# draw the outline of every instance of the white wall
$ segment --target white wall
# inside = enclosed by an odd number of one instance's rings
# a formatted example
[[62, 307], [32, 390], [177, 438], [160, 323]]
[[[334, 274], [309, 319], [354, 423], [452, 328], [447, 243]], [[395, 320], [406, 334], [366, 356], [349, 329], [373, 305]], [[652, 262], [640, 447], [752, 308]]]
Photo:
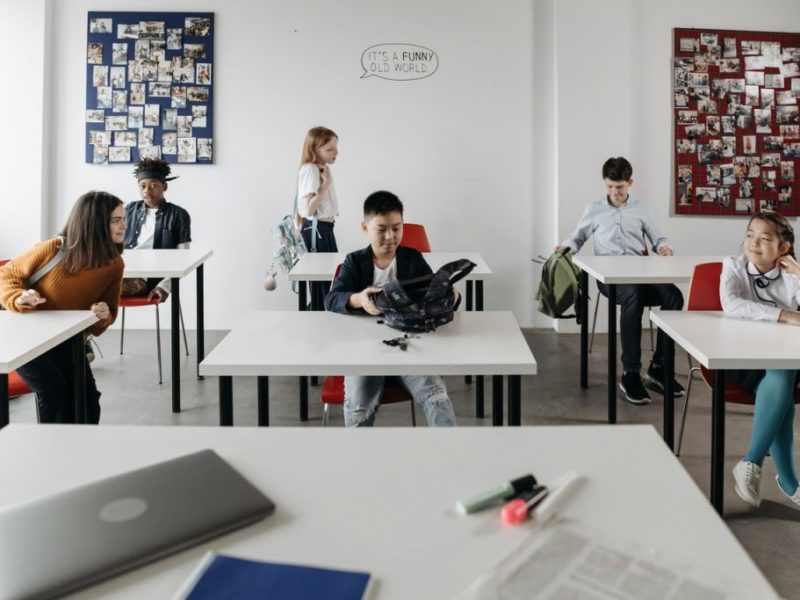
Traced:
[[[291, 207], [303, 136], [309, 127], [324, 123], [340, 135], [340, 157], [333, 171], [342, 207], [336, 236], [343, 251], [367, 244], [359, 229], [361, 204], [367, 194], [381, 187], [396, 192], [406, 204], [406, 220], [425, 224], [435, 251], [479, 250], [496, 274], [486, 286], [486, 307], [512, 309], [522, 323], [530, 324], [533, 315], [531, 254], [532, 188], [532, 4], [527, 0], [514, 0], [498, 5], [478, 0], [431, 2], [416, 0], [393, 4], [351, 0], [334, 3], [312, 0], [293, 3], [196, 0], [191, 9], [215, 12], [215, 166], [175, 165], [174, 172], [182, 177], [171, 184], [167, 197], [191, 211], [195, 247], [212, 247], [216, 254], [206, 266], [206, 324], [211, 329], [231, 328], [240, 312], [250, 309], [295, 309], [296, 301], [283, 278], [276, 293], [266, 294], [260, 287], [273, 247], [269, 230]], [[54, 208], [50, 229], [61, 224], [75, 198], [90, 188], [106, 189], [130, 201], [137, 196], [130, 165], [93, 166], [83, 163], [86, 12], [121, 8], [110, 0], [52, 2], [53, 22], [54, 121], [53, 144], [47, 158], [53, 180], [49, 190]], [[360, 56], [367, 46], [406, 41], [436, 50], [441, 64], [436, 75], [419, 81], [397, 82], [361, 77]], [[135, 3], [138, 11], [185, 11], [185, 2], [148, 0]], [[182, 290], [187, 323], [194, 323], [194, 279], [190, 276]], [[152, 327], [151, 315], [130, 315], [132, 326]]]
[[42, 146], [45, 115], [44, 92], [45, 20], [45, 0], [28, 0], [24, 2], [13, 2], [4, 0], [0, 9], [0, 53], [3, 57], [3, 84], [0, 96], [0, 113], [3, 119], [3, 142], [0, 146], [0, 178], [3, 184], [0, 196], [0, 258], [9, 258], [24, 250], [41, 237], [44, 212]]

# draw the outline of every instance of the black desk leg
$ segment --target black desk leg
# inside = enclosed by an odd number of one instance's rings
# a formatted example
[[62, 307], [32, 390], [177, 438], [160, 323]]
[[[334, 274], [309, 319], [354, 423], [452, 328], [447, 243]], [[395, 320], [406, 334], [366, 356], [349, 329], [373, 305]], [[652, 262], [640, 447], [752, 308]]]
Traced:
[[9, 375], [6, 373], [0, 373], [0, 428], [2, 428], [9, 424], [10, 419], [9, 412]]
[[664, 348], [663, 363], [664, 385], [664, 405], [663, 428], [663, 437], [670, 450], [674, 451], [674, 340], [664, 333]]
[[[310, 289], [311, 298], [310, 302], [312, 311], [320, 311], [324, 310], [324, 306], [320, 306], [320, 292], [321, 282], [310, 282]], [[311, 386], [314, 387], [318, 386], [318, 378], [315, 376], [311, 376], [310, 381]]]
[[[474, 288], [472, 280], [466, 280], [466, 290], [465, 311], [473, 311], [473, 290]], [[464, 379], [466, 384], [472, 384], [472, 375], [466, 375]], [[476, 414], [477, 412], [477, 402], [476, 404]]]
[[269, 426], [269, 378], [266, 376], [258, 376], [257, 379], [258, 401], [258, 426], [260, 427]]
[[581, 270], [580, 279], [580, 310], [581, 318], [580, 329], [581, 333], [580, 344], [580, 387], [585, 390], [588, 386], [588, 290], [588, 273]]
[[509, 413], [508, 422], [509, 426], [521, 426], [521, 376], [517, 375], [509, 375], [508, 380]]
[[306, 281], [298, 281], [298, 310], [303, 311], [307, 310], [307, 286]]
[[503, 426], [503, 377], [500, 375], [494, 375], [492, 378], [492, 422], [493, 426]]
[[219, 393], [220, 415], [220, 426], [233, 426], [233, 409], [232, 376], [219, 376]]
[[711, 470], [711, 490], [710, 497], [712, 505], [721, 517], [723, 513], [724, 461], [725, 445], [725, 370], [716, 370], [713, 375], [714, 379], [712, 395], [712, 442], [711, 457], [712, 461]]
[[[484, 418], [484, 375], [476, 376], [475, 398], [476, 410], [476, 418]], [[475, 280], [475, 311], [483, 311], [484, 309], [483, 280]]]
[[205, 355], [204, 350], [204, 267], [202, 264], [197, 267], [196, 274], [197, 298], [197, 330], [196, 334], [197, 338], [197, 378], [201, 380], [204, 378], [199, 372], [199, 365], [203, 360]]
[[179, 324], [180, 298], [180, 278], [171, 278], [171, 294], [172, 298], [171, 307], [171, 351], [172, 373], [172, 412], [177, 413], [181, 412], [180, 384], [180, 328]]
[[299, 379], [299, 388], [300, 404], [299, 408], [300, 420], [304, 422], [308, 420], [308, 376], [301, 376]]
[[83, 332], [81, 332], [72, 337], [73, 361], [75, 370], [74, 375], [74, 405], [75, 423], [80, 424], [86, 424], [88, 421], [88, 416], [86, 390], [85, 380], [86, 372], [86, 361], [85, 340]]
[[616, 285], [611, 284], [607, 286], [608, 292], [608, 421], [611, 425], [616, 423], [616, 369], [617, 365], [616, 338]]

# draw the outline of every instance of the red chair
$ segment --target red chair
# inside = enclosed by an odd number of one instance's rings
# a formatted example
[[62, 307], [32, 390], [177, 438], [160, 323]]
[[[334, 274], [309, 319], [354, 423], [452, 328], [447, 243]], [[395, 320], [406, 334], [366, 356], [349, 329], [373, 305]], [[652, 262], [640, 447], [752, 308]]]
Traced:
[[[123, 355], [124, 343], [125, 319], [126, 308], [131, 308], [152, 305], [155, 307], [156, 320], [157, 359], [158, 363], [159, 379], [158, 383], [162, 385], [162, 370], [161, 349], [160, 328], [159, 301], [157, 295], [150, 299], [146, 296], [121, 296], [119, 306], [121, 309], [120, 355]], [[188, 345], [183, 318], [182, 311], [179, 307], [180, 315], [180, 322], [184, 343], [186, 355], [189, 355]]]
[[[323, 407], [323, 412], [322, 425], [325, 426], [329, 423], [329, 405], [344, 405], [344, 376], [327, 376], [321, 388], [320, 397]], [[395, 385], [389, 384], [384, 389], [383, 395], [381, 399], [381, 405], [410, 401], [411, 409], [412, 425], [416, 426], [415, 408], [413, 398], [403, 387]], [[342, 266], [340, 263], [336, 269], [333, 279], [335, 280], [341, 270]]]
[[[687, 310], [692, 311], [722, 311], [722, 306], [720, 296], [720, 280], [722, 269], [722, 262], [702, 263], [695, 266], [688, 293]], [[676, 452], [676, 456], [680, 455], [682, 441], [689, 400], [694, 372], [700, 371], [705, 382], [713, 389], [713, 373], [701, 365], [690, 369], [686, 392], [686, 397], [681, 421], [681, 425]], [[755, 401], [755, 394], [738, 385], [725, 382], [725, 401], [733, 404], [753, 405]], [[795, 391], [795, 404], [800, 403], [800, 390]]]
[[430, 252], [431, 248], [424, 226], [419, 224], [407, 223], [403, 223], [403, 238], [401, 242], [402, 246], [413, 248], [421, 252]]

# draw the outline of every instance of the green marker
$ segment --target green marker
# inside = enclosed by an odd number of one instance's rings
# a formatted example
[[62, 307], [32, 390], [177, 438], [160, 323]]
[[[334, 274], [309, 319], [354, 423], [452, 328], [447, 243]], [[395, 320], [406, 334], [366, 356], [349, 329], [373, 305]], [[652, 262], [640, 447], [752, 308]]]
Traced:
[[528, 474], [519, 478], [501, 484], [482, 493], [465, 500], [461, 500], [457, 501], [456, 506], [457, 511], [463, 515], [473, 513], [496, 504], [501, 501], [506, 501], [524, 492], [533, 490], [537, 483], [536, 479], [532, 474]]

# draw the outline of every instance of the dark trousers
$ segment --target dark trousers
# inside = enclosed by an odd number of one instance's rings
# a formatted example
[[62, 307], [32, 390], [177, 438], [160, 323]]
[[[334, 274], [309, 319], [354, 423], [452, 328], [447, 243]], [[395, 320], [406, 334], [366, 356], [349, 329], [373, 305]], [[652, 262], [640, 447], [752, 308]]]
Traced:
[[[334, 234], [334, 223], [322, 221], [318, 221], [317, 226], [316, 252], [339, 252]], [[316, 290], [311, 302], [322, 310], [324, 306], [324, 300], [328, 293], [331, 287], [329, 283], [317, 283], [311, 287]], [[311, 252], [312, 221], [304, 219], [301, 229], [302, 236], [307, 249]]]
[[[37, 412], [41, 423], [75, 423], [75, 417], [75, 384], [72, 340], [70, 339], [18, 368], [17, 372], [36, 395], [38, 406]], [[87, 362], [85, 376], [87, 403], [87, 418], [89, 423], [98, 424], [100, 416], [99, 393], [90, 367]]]
[[[641, 372], [641, 348], [642, 318], [645, 307], [657, 306], [664, 310], [682, 310], [684, 301], [681, 292], [674, 284], [618, 284], [616, 288], [616, 303], [621, 306], [620, 327], [620, 338], [622, 350], [622, 363], [624, 372]], [[657, 337], [656, 348], [652, 357], [653, 364], [660, 367], [663, 361], [663, 353], [664, 335], [659, 329]], [[606, 285], [598, 282], [598, 288], [604, 296], [608, 297], [608, 289]]]

